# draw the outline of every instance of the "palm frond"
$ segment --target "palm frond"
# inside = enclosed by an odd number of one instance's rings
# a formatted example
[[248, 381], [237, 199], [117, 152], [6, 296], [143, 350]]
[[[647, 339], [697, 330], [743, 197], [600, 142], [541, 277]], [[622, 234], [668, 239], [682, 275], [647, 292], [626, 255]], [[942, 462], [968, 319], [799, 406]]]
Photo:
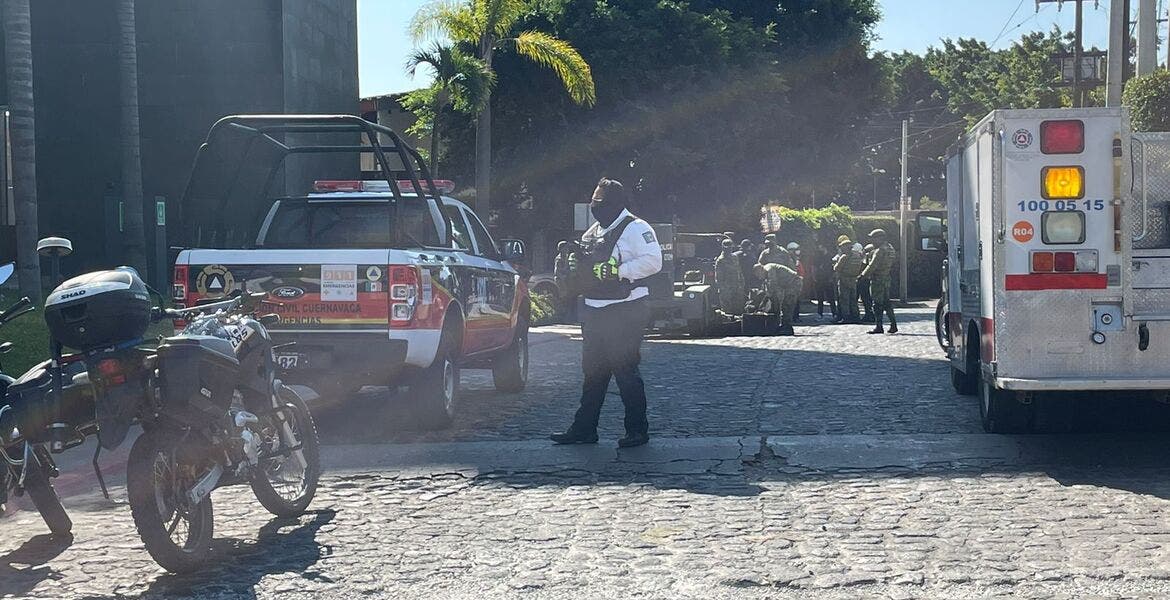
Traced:
[[549, 67], [559, 77], [572, 101], [585, 106], [593, 106], [596, 102], [596, 92], [590, 66], [575, 48], [569, 43], [541, 32], [529, 31], [501, 42], [512, 46], [517, 52], [539, 64]]
[[482, 32], [492, 35], [496, 38], [501, 38], [510, 34], [515, 24], [527, 8], [527, 0], [473, 0]]
[[408, 29], [414, 41], [446, 37], [456, 41], [478, 42], [481, 34], [474, 7], [466, 2], [455, 0], [436, 0], [421, 7], [412, 19]]

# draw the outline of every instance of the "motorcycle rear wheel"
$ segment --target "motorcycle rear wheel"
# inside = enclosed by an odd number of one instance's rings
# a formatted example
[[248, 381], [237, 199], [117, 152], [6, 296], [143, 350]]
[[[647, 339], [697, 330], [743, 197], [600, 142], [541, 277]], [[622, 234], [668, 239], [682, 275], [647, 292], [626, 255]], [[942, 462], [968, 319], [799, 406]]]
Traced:
[[[272, 452], [271, 442], [276, 441], [281, 449], [290, 447], [286, 437], [290, 431], [294, 440], [292, 447], [299, 445], [301, 450], [287, 456], [279, 456], [262, 461], [252, 478], [251, 487], [259, 502], [272, 514], [283, 517], [294, 517], [303, 513], [314, 498], [321, 472], [319, 452], [319, 437], [309, 409], [302, 399], [292, 390], [284, 388], [281, 393], [281, 402], [292, 407], [279, 415], [273, 414], [262, 418], [261, 422], [266, 451]], [[287, 424], [288, 430], [282, 435], [281, 431]]]
[[158, 431], [146, 432], [136, 440], [130, 452], [127, 469], [127, 489], [133, 520], [147, 551], [156, 562], [168, 571], [181, 574], [194, 572], [204, 567], [209, 559], [214, 531], [213, 509], [210, 495], [194, 506], [188, 506], [179, 496], [191, 487], [199, 475], [192, 466], [178, 463], [177, 455], [181, 453], [181, 448], [176, 448], [172, 436], [166, 436]]

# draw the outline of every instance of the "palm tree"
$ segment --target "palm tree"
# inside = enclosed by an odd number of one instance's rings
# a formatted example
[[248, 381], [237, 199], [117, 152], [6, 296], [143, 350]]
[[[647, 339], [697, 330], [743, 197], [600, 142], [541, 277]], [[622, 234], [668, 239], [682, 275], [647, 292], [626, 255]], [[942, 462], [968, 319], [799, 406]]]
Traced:
[[416, 49], [407, 61], [407, 72], [413, 77], [421, 66], [428, 66], [434, 71], [435, 77], [431, 87], [422, 92], [426, 94], [431, 113], [431, 141], [430, 156], [432, 177], [439, 178], [439, 145], [443, 112], [452, 106], [471, 115], [478, 115], [484, 107], [494, 81], [494, 75], [483, 62], [450, 46], [436, 42], [428, 50]]
[[35, 142], [35, 130], [31, 33], [30, 0], [3, 0], [3, 18], [5, 61], [10, 119], [14, 198], [15, 202], [17, 257], [20, 290], [22, 294], [38, 302], [41, 297], [40, 264], [36, 246], [39, 235]]
[[[495, 51], [512, 50], [550, 69], [559, 77], [571, 99], [580, 105], [591, 106], [596, 103], [596, 93], [590, 66], [571, 44], [540, 31], [513, 32], [528, 6], [528, 0], [438, 0], [420, 9], [412, 21], [411, 30], [416, 39], [432, 36], [445, 36], [458, 43], [465, 43], [474, 47], [480, 60], [491, 72]], [[490, 90], [484, 108], [477, 119], [476, 142], [476, 182], [477, 202], [483, 210], [491, 207], [491, 113]]]
[[122, 187], [124, 224], [123, 241], [126, 262], [145, 276], [147, 263], [146, 259], [143, 208], [142, 171], [141, 167], [136, 32], [135, 0], [119, 0], [117, 7], [119, 30], [118, 58], [119, 62], [119, 90], [121, 110], [120, 135]]

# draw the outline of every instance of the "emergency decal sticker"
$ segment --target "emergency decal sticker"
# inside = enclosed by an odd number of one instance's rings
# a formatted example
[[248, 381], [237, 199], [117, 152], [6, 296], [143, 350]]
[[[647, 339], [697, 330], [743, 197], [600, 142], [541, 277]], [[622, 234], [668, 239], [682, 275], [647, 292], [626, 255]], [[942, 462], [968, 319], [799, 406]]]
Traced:
[[433, 283], [430, 269], [425, 268], [421, 270], [422, 278], [422, 304], [430, 304], [433, 300]]
[[654, 232], [650, 231], [643, 232], [643, 238], [647, 244], [651, 244], [655, 242]]
[[357, 265], [321, 265], [321, 282], [320, 299], [324, 302], [353, 302], [357, 300]]
[[1013, 144], [1017, 149], [1024, 150], [1032, 146], [1034, 139], [1033, 135], [1028, 129], [1019, 129], [1013, 134], [1012, 139]]
[[196, 282], [196, 289], [198, 293], [207, 297], [217, 297], [222, 296], [234, 289], [235, 285], [234, 277], [228, 268], [222, 265], [209, 265], [204, 267], [197, 277]]
[[1024, 243], [1030, 242], [1035, 237], [1035, 230], [1033, 225], [1027, 221], [1018, 221], [1012, 228], [1012, 236], [1017, 242]]
[[369, 281], [373, 282], [378, 281], [382, 278], [382, 271], [380, 267], [376, 266], [369, 266], [366, 270], [366, 277]]

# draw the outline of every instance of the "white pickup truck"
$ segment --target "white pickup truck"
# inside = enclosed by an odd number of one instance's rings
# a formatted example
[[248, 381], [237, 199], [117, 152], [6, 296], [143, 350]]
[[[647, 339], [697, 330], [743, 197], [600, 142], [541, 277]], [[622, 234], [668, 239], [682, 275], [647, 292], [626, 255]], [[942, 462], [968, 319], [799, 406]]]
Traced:
[[526, 285], [511, 263], [523, 257], [523, 243], [511, 240], [503, 253], [474, 212], [462, 202], [442, 195], [445, 182], [431, 182], [438, 194], [417, 194], [418, 179], [394, 182], [345, 180], [317, 181], [308, 195], [272, 198], [252, 243], [238, 249], [185, 249], [179, 253], [174, 267], [173, 300], [183, 306], [241, 289], [268, 294], [280, 322], [269, 328], [277, 344], [296, 342], [277, 350], [285, 381], [307, 385], [325, 395], [357, 389], [364, 385], [409, 385], [410, 396], [425, 427], [448, 426], [457, 407], [460, 368], [491, 368], [497, 390], [519, 393], [527, 383], [530, 306]]

